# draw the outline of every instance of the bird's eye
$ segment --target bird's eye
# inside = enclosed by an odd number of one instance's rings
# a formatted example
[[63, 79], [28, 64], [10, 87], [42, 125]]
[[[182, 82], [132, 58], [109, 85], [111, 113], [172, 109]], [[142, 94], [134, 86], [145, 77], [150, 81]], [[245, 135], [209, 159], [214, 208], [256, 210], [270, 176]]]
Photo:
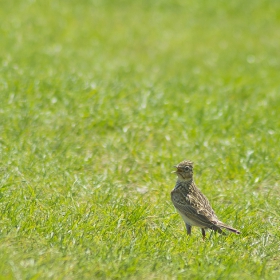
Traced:
[[184, 169], [187, 171], [191, 169], [187, 166], [186, 165]]

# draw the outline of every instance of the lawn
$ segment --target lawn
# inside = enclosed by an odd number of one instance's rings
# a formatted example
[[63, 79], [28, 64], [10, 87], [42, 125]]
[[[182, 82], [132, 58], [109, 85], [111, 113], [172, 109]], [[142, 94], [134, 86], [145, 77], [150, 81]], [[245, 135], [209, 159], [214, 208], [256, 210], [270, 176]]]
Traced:
[[[279, 147], [280, 137], [280, 86], [279, 81], [280, 65], [279, 46], [280, 2], [276, 0], [237, 1], [139, 0], [87, 0], [11, 1], [1, 1], [0, 90], [0, 279], [239, 279], [280, 279], [280, 235], [279, 231], [280, 159]], [[187, 236], [184, 224], [171, 203], [170, 193], [176, 182], [172, 167], [184, 159], [193, 160], [196, 183], [210, 201], [218, 217], [224, 222], [240, 230], [242, 235], [228, 233], [224, 236], [208, 232], [204, 242], [199, 228], [193, 228], [193, 236]]]

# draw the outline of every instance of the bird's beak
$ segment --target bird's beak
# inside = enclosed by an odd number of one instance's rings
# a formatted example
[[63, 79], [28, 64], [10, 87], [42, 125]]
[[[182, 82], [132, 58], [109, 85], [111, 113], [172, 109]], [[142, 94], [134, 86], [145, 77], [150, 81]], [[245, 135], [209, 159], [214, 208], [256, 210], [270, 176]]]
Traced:
[[178, 169], [178, 166], [176, 165], [174, 166], [172, 166], [176, 168], [176, 171], [172, 171], [171, 173], [177, 173]]

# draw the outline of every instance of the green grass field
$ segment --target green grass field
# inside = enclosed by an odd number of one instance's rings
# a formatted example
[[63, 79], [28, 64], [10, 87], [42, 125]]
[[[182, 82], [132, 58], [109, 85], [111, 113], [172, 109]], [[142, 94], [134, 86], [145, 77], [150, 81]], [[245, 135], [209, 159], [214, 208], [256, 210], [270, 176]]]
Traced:
[[[280, 92], [279, 75], [280, 67], [279, 44], [280, 4], [278, 0], [235, 1], [141, 0], [130, 1], [88, 0], [12, 1], [1, 1], [0, 54], [0, 212], [0, 279], [243, 279], [280, 279], [280, 221], [279, 217], [280, 129]], [[185, 158], [195, 162], [195, 181], [208, 198], [219, 218], [243, 232], [240, 236], [228, 233], [225, 237], [207, 232], [207, 239], [203, 242], [200, 230], [194, 227], [191, 238], [186, 235], [184, 224], [171, 203], [170, 194], [177, 178], [172, 174], [173, 166]]]

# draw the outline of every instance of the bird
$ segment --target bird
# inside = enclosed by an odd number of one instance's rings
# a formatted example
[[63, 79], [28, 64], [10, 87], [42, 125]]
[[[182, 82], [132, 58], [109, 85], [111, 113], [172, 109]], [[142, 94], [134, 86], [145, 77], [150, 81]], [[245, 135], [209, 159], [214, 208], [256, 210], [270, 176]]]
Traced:
[[191, 235], [192, 226], [195, 226], [201, 228], [203, 239], [205, 239], [206, 234], [205, 230], [208, 229], [212, 230], [221, 234], [225, 234], [222, 229], [225, 229], [236, 234], [240, 234], [240, 231], [226, 224], [219, 220], [206, 197], [195, 184], [193, 176], [193, 162], [189, 160], [185, 160], [174, 166], [176, 169], [176, 171], [171, 172], [177, 174], [177, 180], [176, 184], [174, 188], [171, 192], [171, 199], [176, 209], [182, 218], [186, 226], [187, 234]]

